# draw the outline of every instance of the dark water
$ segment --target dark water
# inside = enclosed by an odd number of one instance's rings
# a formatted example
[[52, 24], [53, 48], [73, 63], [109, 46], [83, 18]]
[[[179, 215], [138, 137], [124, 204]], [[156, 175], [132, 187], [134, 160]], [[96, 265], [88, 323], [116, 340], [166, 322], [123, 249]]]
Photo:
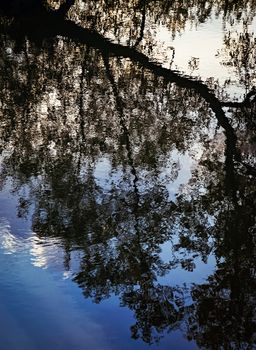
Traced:
[[29, 7], [0, 5], [0, 69], [1, 73], [0, 84], [0, 188], [0, 322], [1, 350], [75, 349], [115, 350], [142, 349], [181, 350], [204, 349], [256, 349], [256, 146], [256, 36], [256, 1], [107, 1], [76, 1], [65, 18], [58, 12], [58, 2], [49, 2], [50, 9], [45, 12], [30, 0]]

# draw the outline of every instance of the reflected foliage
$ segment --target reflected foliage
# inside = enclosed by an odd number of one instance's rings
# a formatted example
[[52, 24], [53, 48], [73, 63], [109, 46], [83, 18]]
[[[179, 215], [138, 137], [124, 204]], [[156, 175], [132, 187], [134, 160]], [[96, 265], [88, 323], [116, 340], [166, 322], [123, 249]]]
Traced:
[[[224, 178], [216, 174], [216, 160], [211, 158], [208, 153], [202, 161], [203, 168], [207, 173], [195, 171], [194, 175], [197, 180], [187, 184], [190, 188], [189, 195], [183, 194], [179, 200], [183, 212], [184, 206], [193, 214], [186, 218], [187, 232], [183, 231], [176, 249], [186, 248], [188, 260], [191, 254], [202, 254], [202, 259], [206, 259], [207, 253], [206, 247], [213, 252], [217, 260], [216, 272], [208, 278], [207, 283], [192, 288], [192, 297], [195, 304], [189, 314], [189, 338], [195, 339], [200, 347], [212, 349], [253, 349], [255, 345], [255, 295], [254, 291], [255, 285], [255, 271], [254, 267], [255, 257], [255, 179], [246, 177], [239, 172], [234, 173], [233, 181], [227, 184]], [[202, 225], [202, 217], [206, 217], [210, 218], [210, 225]], [[210, 236], [212, 240], [210, 245], [206, 243]], [[203, 188], [207, 192], [200, 193], [199, 188]]]
[[[255, 85], [254, 67], [255, 39], [245, 30], [240, 33], [238, 41], [228, 36], [224, 39], [223, 64], [234, 67], [239, 83], [246, 87], [242, 102], [232, 101], [218, 81], [214, 81], [216, 96], [212, 89], [212, 79], [205, 83], [164, 68], [148, 59], [157, 45], [154, 38], [154, 30], [160, 23], [170, 29], [173, 36], [183, 30], [186, 23], [200, 24], [215, 14], [222, 16], [225, 24], [247, 20], [249, 24], [255, 14], [255, 1], [248, 1], [246, 6], [240, 1], [191, 1], [189, 5], [181, 1], [103, 1], [27, 2], [27, 8], [17, 6], [23, 1], [14, 1], [1, 6], [0, 114], [1, 156], [0, 183], [2, 189], [7, 182], [19, 197], [18, 217], [29, 218], [32, 210], [32, 229], [40, 237], [59, 237], [65, 252], [64, 269], [70, 270], [72, 251], [80, 251], [79, 267], [73, 271], [73, 279], [81, 288], [85, 296], [98, 303], [114, 294], [119, 296], [120, 305], [133, 311], [136, 321], [131, 327], [131, 337], [150, 343], [157, 342], [170, 330], [182, 329], [189, 340], [195, 340], [199, 348], [212, 349], [255, 349], [255, 253], [256, 213], [255, 178]], [[182, 269], [192, 273], [200, 262], [207, 263], [214, 256], [217, 266], [204, 283], [191, 285], [175, 285], [170, 276], [173, 269]], [[62, 35], [51, 28], [46, 32], [40, 29], [40, 38], [30, 31], [31, 19], [29, 12], [44, 14], [43, 20], [72, 31], [72, 35]], [[96, 31], [100, 34], [98, 43], [91, 43]], [[25, 24], [20, 33], [15, 26], [18, 23]], [[168, 257], [163, 254], [168, 243]], [[82, 34], [89, 36], [83, 42]]]

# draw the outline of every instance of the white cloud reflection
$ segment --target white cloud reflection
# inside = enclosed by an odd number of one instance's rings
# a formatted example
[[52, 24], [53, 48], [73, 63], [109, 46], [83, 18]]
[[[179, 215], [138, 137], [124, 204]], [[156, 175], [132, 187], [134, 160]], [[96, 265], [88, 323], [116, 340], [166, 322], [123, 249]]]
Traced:
[[[61, 271], [63, 279], [71, 278], [72, 274], [72, 271], [66, 271], [64, 268], [63, 263], [65, 256], [65, 252], [63, 248], [61, 240], [57, 238], [39, 238], [35, 233], [31, 232], [27, 233], [26, 237], [15, 234], [12, 233], [11, 226], [8, 221], [4, 218], [0, 218], [0, 248], [3, 254], [11, 255], [12, 254], [22, 254], [29, 257], [31, 264], [36, 267], [43, 269], [51, 268], [58, 271]], [[76, 261], [76, 253], [72, 253], [72, 260]]]

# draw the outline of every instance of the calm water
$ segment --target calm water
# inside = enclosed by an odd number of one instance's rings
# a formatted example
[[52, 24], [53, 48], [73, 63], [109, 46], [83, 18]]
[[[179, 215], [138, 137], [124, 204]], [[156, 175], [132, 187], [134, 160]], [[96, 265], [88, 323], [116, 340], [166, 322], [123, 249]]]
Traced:
[[256, 1], [237, 1], [232, 4], [225, 1], [171, 1], [101, 1], [76, 1], [65, 18], [59, 14], [57, 1], [49, 1], [49, 12], [0, 5], [0, 85], [0, 265], [0, 294], [1, 350], [75, 349], [115, 350], [142, 349], [176, 350], [217, 349], [256, 349], [256, 121]]

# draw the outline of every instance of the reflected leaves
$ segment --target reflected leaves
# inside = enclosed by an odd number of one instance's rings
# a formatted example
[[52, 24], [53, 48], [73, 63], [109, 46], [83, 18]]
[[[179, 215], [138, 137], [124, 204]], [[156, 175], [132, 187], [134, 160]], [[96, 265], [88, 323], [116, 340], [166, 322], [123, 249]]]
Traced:
[[[32, 229], [40, 237], [61, 237], [66, 254], [63, 264], [66, 270], [70, 268], [70, 253], [78, 248], [81, 253], [80, 265], [73, 278], [86, 296], [98, 303], [114, 294], [119, 296], [120, 304], [131, 309], [136, 319], [131, 329], [132, 337], [150, 343], [157, 341], [168, 331], [181, 328], [189, 339], [194, 339], [199, 347], [213, 349], [232, 349], [253, 348], [255, 341], [254, 327], [255, 297], [255, 179], [247, 173], [242, 163], [233, 157], [228, 158], [228, 143], [200, 90], [178, 85], [154, 74], [144, 67], [133, 63], [131, 59], [104, 56], [101, 52], [61, 37], [45, 40], [40, 45], [25, 38], [18, 42], [3, 34], [0, 39], [2, 48], [1, 71], [1, 143], [2, 159], [0, 179], [2, 188], [7, 181], [12, 184], [12, 191], [20, 196], [17, 216], [24, 217], [29, 216], [29, 208], [33, 205]], [[212, 253], [216, 258], [216, 269], [204, 284], [189, 286], [174, 286], [175, 282], [161, 283], [161, 278], [177, 267], [193, 272], [196, 256], [206, 263]], [[229, 110], [230, 128], [239, 134], [239, 148], [248, 165], [255, 165], [253, 146], [246, 148], [246, 132], [254, 133], [252, 119], [254, 104], [250, 104], [241, 109]], [[100, 23], [100, 17], [93, 17], [102, 32], [117, 28], [119, 12]], [[179, 20], [193, 14], [191, 8], [187, 11], [174, 0], [172, 10], [177, 7], [180, 16], [174, 16], [178, 28], [183, 27]], [[167, 21], [168, 5], [161, 9], [159, 1], [152, 12], [151, 22], [161, 14]], [[161, 246], [167, 241], [174, 242], [167, 260], [161, 256]], [[211, 5], [209, 1], [205, 13], [198, 3], [195, 7], [200, 12], [199, 21], [204, 21], [211, 12]], [[117, 7], [103, 1], [101, 6], [111, 12]], [[146, 1], [146, 20], [153, 3]], [[227, 48], [231, 53], [235, 42], [227, 41]], [[238, 70], [241, 57], [238, 53], [234, 64]], [[140, 33], [138, 27], [136, 33], [131, 33], [133, 43]], [[225, 16], [232, 13], [231, 9], [224, 8]], [[249, 44], [241, 35], [242, 46]], [[136, 3], [129, 2], [131, 13]], [[219, 5], [222, 12], [224, 5], [221, 1]], [[85, 6], [95, 6], [90, 1]], [[139, 12], [144, 8], [137, 4]], [[190, 165], [184, 164], [189, 157]], [[222, 89], [216, 82], [216, 89]], [[188, 294], [191, 301], [187, 303]]]

